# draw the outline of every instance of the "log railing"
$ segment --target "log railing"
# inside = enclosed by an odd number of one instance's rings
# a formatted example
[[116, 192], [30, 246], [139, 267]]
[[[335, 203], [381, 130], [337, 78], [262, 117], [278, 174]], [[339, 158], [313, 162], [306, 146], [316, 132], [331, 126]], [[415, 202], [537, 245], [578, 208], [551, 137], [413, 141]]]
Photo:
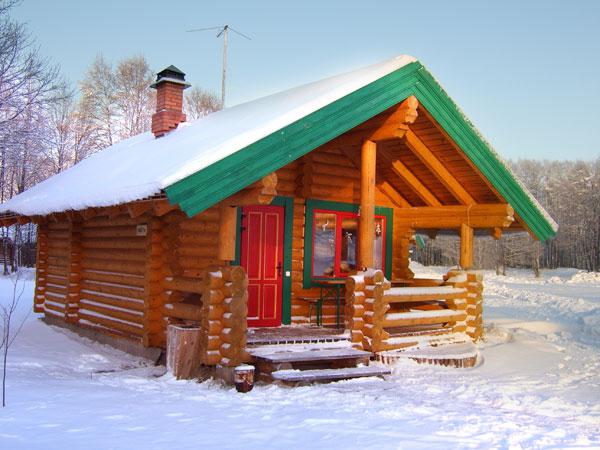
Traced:
[[422, 336], [441, 336], [452, 333], [464, 333], [475, 341], [482, 337], [482, 276], [473, 272], [451, 271], [444, 277], [443, 284], [425, 281], [419, 286], [392, 288], [380, 270], [368, 270], [348, 278], [346, 286], [346, 324], [351, 334], [352, 343], [354, 347], [375, 352], [398, 349], [415, 344]]

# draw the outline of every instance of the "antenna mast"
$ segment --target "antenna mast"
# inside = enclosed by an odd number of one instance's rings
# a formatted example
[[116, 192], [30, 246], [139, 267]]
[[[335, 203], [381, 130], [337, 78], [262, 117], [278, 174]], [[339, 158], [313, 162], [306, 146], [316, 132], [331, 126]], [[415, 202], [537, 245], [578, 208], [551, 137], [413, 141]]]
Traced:
[[214, 30], [219, 30], [216, 36], [218, 38], [223, 36], [223, 56], [222, 69], [221, 92], [221, 102], [223, 107], [225, 106], [226, 90], [226, 83], [227, 61], [228, 39], [229, 30], [230, 30], [246, 39], [251, 40], [250, 37], [236, 30], [228, 25], [221, 26], [197, 29], [187, 30], [187, 32], [194, 32]]

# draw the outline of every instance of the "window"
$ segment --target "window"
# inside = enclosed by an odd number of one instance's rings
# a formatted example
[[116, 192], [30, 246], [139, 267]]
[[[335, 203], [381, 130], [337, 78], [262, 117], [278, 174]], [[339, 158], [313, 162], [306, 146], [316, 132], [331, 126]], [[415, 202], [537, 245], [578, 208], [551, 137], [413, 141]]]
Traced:
[[[309, 275], [311, 279], [329, 277], [341, 278], [354, 273], [358, 270], [358, 234], [359, 220], [355, 205], [350, 205], [340, 210], [311, 208], [307, 213], [307, 219], [312, 216], [312, 222], [307, 220], [307, 227], [313, 227], [305, 233], [312, 236], [311, 249], [305, 254], [312, 254], [311, 258], [307, 261], [310, 265]], [[374, 267], [386, 270], [386, 215], [376, 215], [375, 224], [374, 249]], [[320, 202], [325, 203], [329, 206], [337, 206], [329, 202]]]

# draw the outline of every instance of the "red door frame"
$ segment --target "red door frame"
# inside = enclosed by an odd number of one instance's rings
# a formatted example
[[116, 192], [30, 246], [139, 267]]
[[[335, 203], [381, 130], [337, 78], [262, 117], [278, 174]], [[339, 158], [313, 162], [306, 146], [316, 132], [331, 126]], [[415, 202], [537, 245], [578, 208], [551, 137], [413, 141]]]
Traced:
[[248, 327], [277, 327], [281, 325], [282, 319], [282, 295], [284, 236], [284, 206], [257, 205], [242, 207], [242, 225], [240, 255], [240, 262], [248, 274]]

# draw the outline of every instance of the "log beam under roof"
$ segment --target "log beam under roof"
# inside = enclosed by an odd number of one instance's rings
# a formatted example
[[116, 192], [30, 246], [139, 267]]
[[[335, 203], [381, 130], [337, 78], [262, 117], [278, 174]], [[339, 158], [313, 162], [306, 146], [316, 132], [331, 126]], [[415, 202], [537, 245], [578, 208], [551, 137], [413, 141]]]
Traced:
[[409, 168], [398, 159], [394, 160], [389, 151], [383, 149], [379, 152], [386, 164], [389, 165], [394, 173], [405, 181], [416, 194], [429, 206], [442, 206], [441, 202], [434, 196], [431, 192], [412, 172]]
[[394, 222], [405, 227], [416, 229], [458, 229], [464, 224], [472, 228], [505, 228], [510, 226], [514, 220], [514, 210], [509, 204], [477, 204], [471, 206], [453, 205], [449, 206], [429, 207], [419, 207], [407, 208], [396, 211], [394, 217]]
[[412, 130], [408, 130], [403, 137], [407, 146], [459, 202], [465, 205], [471, 205], [476, 203], [473, 198], [450, 172]]

